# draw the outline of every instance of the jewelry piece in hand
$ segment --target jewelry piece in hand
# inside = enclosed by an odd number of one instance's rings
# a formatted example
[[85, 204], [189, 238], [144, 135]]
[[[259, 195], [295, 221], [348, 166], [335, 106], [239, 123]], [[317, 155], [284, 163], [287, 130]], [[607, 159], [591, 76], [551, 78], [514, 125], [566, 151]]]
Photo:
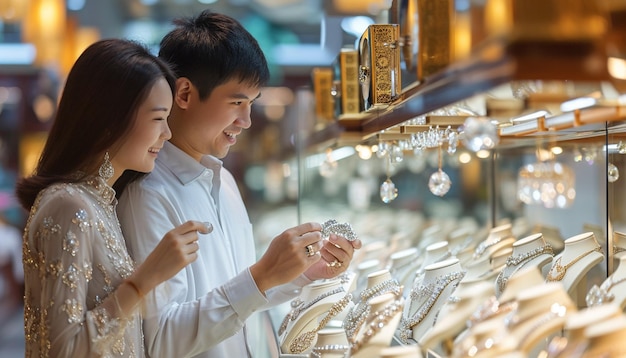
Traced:
[[335, 267], [339, 268], [342, 267], [343, 263], [335, 259], [335, 260], [331, 262], [327, 262], [327, 266], [330, 267]]
[[349, 241], [353, 241], [357, 239], [357, 235], [356, 234], [349, 223], [340, 223], [333, 219], [323, 222], [321, 232], [323, 237], [329, 237], [331, 233], [343, 237]]
[[305, 250], [308, 257], [314, 256], [316, 253], [314, 249], [313, 245], [310, 244], [305, 247]]
[[207, 222], [202, 222], [206, 225], [207, 229], [207, 233], [211, 233], [212, 232], [214, 228], [212, 224], [213, 223]]

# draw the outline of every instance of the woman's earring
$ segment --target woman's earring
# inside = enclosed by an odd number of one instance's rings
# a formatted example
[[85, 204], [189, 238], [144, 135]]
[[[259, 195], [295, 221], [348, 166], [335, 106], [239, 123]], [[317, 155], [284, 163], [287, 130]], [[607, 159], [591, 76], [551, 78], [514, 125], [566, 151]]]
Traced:
[[106, 151], [104, 157], [104, 161], [100, 167], [98, 172], [100, 177], [104, 179], [106, 181], [113, 177], [114, 173], [114, 169], [109, 159], [109, 155], [108, 151]]

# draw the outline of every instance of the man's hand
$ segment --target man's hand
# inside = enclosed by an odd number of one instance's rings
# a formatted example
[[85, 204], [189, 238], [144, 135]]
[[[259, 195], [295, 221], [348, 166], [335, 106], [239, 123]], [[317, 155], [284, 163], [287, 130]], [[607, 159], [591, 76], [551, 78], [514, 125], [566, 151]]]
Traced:
[[351, 241], [335, 234], [330, 234], [328, 240], [323, 240], [323, 244], [320, 251], [321, 255], [321, 259], [310, 266], [304, 273], [310, 280], [327, 279], [336, 277], [347, 270], [353, 257], [354, 251], [361, 248], [362, 242], [358, 239]]

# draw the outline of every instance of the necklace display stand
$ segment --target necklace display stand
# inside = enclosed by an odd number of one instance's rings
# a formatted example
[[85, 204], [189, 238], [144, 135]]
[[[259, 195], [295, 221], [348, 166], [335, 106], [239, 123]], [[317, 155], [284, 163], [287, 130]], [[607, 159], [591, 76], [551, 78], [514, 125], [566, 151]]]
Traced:
[[541, 233], [537, 233], [526, 237], [513, 243], [513, 249], [512, 253], [507, 259], [505, 263], [505, 267], [501, 270], [496, 279], [496, 296], [501, 295], [505, 288], [508, 280], [524, 267], [535, 266], [541, 271], [544, 266], [552, 262], [553, 256], [553, 251], [551, 246], [546, 243]]
[[505, 319], [506, 315], [510, 314], [517, 304], [516, 299], [517, 295], [527, 289], [544, 285], [544, 278], [538, 268], [533, 266], [530, 266], [522, 269], [508, 281], [506, 288], [499, 298], [493, 296], [484, 301], [472, 314], [468, 320], [468, 328], [458, 335], [454, 341], [454, 346], [465, 347], [470, 347], [478, 340], [474, 337], [480, 332], [489, 331], [489, 327], [483, 329], [482, 325], [500, 324]]
[[365, 289], [367, 285], [368, 276], [370, 273], [378, 271], [382, 269], [380, 260], [376, 259], [371, 259], [362, 262], [357, 265], [356, 272], [356, 292], [359, 292]]
[[480, 305], [495, 294], [493, 284], [482, 280], [466, 281], [462, 280], [440, 310], [437, 321], [432, 328], [430, 328], [418, 342], [419, 346], [425, 349], [431, 349], [443, 356], [449, 356], [453, 345], [445, 343], [451, 343], [467, 326], [467, 321]]
[[447, 239], [449, 250], [452, 256], [456, 256], [458, 253], [467, 248], [469, 239], [471, 233], [470, 228], [464, 226], [454, 230], [449, 234]]
[[387, 268], [391, 274], [393, 278], [399, 281], [402, 286], [410, 286], [414, 280], [416, 271], [420, 265], [419, 254], [418, 248], [410, 248], [397, 252], [393, 253], [390, 257], [389, 263]]
[[496, 278], [494, 272], [492, 269], [488, 256], [479, 260], [473, 260], [469, 262], [466, 266], [462, 266], [466, 269], [466, 273], [463, 279], [465, 281], [472, 281], [477, 279], [481, 279], [485, 281], [491, 281]]
[[626, 253], [622, 252], [615, 255], [617, 260], [618, 260], [616, 270], [599, 286], [593, 285], [586, 296], [586, 302], [588, 307], [603, 305], [609, 303], [613, 303], [623, 310], [626, 308]]
[[[280, 348], [283, 353], [302, 353], [309, 350], [293, 349], [294, 340], [303, 339], [302, 335], [312, 331], [319, 331], [320, 320], [321, 319], [328, 321], [334, 318], [345, 309], [351, 307], [352, 303], [345, 300], [346, 296], [345, 289], [340, 279], [330, 281], [314, 282], [302, 288], [302, 291], [298, 299], [292, 301], [292, 310], [284, 319], [279, 330]], [[315, 342], [314, 339], [307, 348], [312, 347]]]
[[340, 328], [326, 328], [321, 330], [317, 334], [317, 339], [315, 344], [311, 351], [310, 358], [344, 358], [349, 349], [349, 344], [344, 330]]
[[491, 229], [487, 238], [476, 247], [473, 256], [474, 259], [479, 259], [485, 256], [491, 257], [500, 250], [507, 247], [510, 247], [515, 240], [516, 240], [512, 232], [512, 226], [509, 222], [495, 227]]
[[559, 334], [563, 329], [567, 316], [577, 310], [575, 305], [561, 284], [552, 282], [524, 290], [517, 295], [517, 306], [509, 315], [505, 321], [503, 333], [500, 345], [508, 351], [519, 351], [525, 353], [528, 357], [533, 356], [537, 349], [545, 349], [552, 335]]
[[401, 345], [399, 346], [395, 346], [383, 348], [380, 352], [380, 358], [422, 358], [423, 356], [420, 349], [419, 345]]
[[563, 336], [556, 336], [551, 340], [547, 350], [551, 358], [561, 357], [559, 358], [578, 357], [585, 350], [587, 343], [587, 338], [585, 334], [586, 329], [591, 326], [604, 321], [609, 320], [622, 314], [621, 310], [614, 303], [605, 305], [586, 308], [568, 315], [565, 323]]
[[433, 244], [439, 243], [445, 240], [443, 229], [440, 225], [435, 224], [427, 227], [422, 231], [422, 234], [419, 240], [415, 245], [421, 253], [429, 246]]
[[401, 319], [404, 302], [404, 298], [400, 295], [393, 293], [385, 293], [385, 294], [372, 298], [369, 303], [370, 307], [370, 313], [366, 319], [360, 331], [351, 345], [350, 354], [350, 358], [363, 358], [378, 357], [382, 349], [389, 347], [393, 339], [394, 333]]
[[452, 258], [425, 267], [423, 279], [419, 285], [414, 286], [409, 295], [409, 302], [403, 314], [403, 320], [398, 334], [401, 341], [406, 344], [410, 344], [419, 340], [427, 330], [435, 324], [439, 311], [458, 284], [463, 277], [464, 272], [457, 258]]
[[446, 260], [450, 258], [450, 254], [447, 241], [443, 241], [427, 246], [425, 252], [424, 259], [419, 267], [416, 271], [412, 282], [411, 287], [416, 285], [420, 283], [423, 279], [424, 272], [426, 267], [433, 264]]
[[624, 343], [624, 337], [626, 337], [626, 316], [620, 315], [618, 316], [590, 326], [585, 332], [588, 342], [585, 351], [584, 357], [622, 357], [626, 356], [626, 346]]
[[586, 307], [585, 298], [587, 291], [585, 275], [595, 266], [603, 261], [604, 257], [601, 246], [598, 243], [593, 232], [587, 232], [573, 236], [565, 240], [563, 252], [555, 257], [550, 269], [546, 277], [546, 282], [560, 281], [562, 285], [579, 307]]
[[353, 342], [358, 334], [361, 330], [366, 318], [370, 313], [371, 309], [369, 301], [376, 297], [390, 292], [398, 295], [402, 295], [402, 289], [397, 280], [392, 277], [389, 271], [385, 269], [374, 272], [367, 276], [367, 286], [357, 297], [355, 304], [347, 313], [343, 321], [343, 328], [349, 342]]

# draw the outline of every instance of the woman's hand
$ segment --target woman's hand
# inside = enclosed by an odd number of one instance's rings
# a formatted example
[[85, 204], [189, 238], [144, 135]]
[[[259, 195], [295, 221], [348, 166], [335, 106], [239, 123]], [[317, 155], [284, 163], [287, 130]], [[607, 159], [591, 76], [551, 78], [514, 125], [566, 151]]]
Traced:
[[205, 223], [197, 221], [188, 221], [166, 233], [159, 243], [142, 264], [138, 267], [133, 275], [133, 282], [137, 285], [139, 290], [144, 294], [151, 290], [159, 284], [175, 275], [184, 267], [197, 259], [197, 252], [199, 248], [198, 237], [198, 232], [205, 234], [209, 233], [210, 229]]

